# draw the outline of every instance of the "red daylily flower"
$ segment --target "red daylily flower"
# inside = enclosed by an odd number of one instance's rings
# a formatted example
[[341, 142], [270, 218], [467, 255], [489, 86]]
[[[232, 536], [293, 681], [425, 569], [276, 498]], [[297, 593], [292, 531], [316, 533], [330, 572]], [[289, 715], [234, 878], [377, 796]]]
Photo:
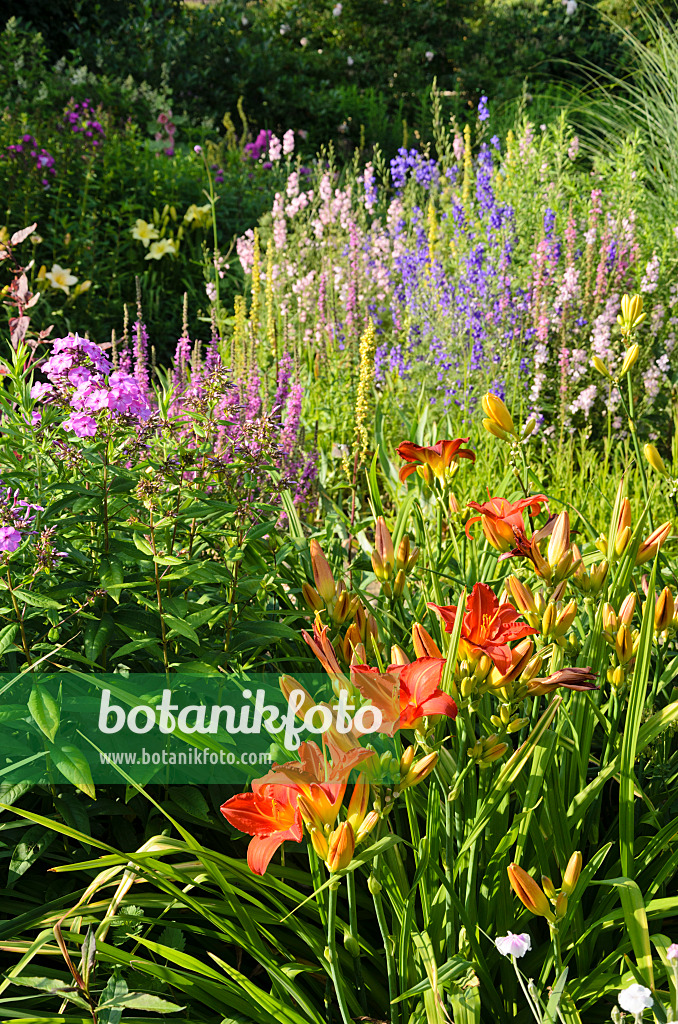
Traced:
[[415, 471], [419, 471], [427, 484], [431, 484], [433, 475], [443, 480], [446, 472], [452, 463], [464, 458], [475, 461], [475, 453], [461, 447], [464, 443], [468, 442], [469, 438], [439, 440], [434, 446], [421, 446], [409, 441], [402, 442], [397, 449], [397, 454], [409, 464], [402, 467], [399, 472], [399, 477], [402, 483]]
[[466, 534], [470, 537], [469, 527], [476, 522], [481, 521], [484, 535], [491, 545], [502, 552], [512, 550], [518, 538], [525, 536], [523, 513], [526, 508], [533, 514], [540, 512], [540, 505], [549, 501], [545, 495], [535, 495], [512, 503], [503, 498], [488, 496], [488, 501], [482, 503], [468, 502], [466, 506], [475, 510], [480, 514], [470, 518], [466, 525]]
[[584, 692], [598, 687], [591, 681], [596, 678], [596, 673], [591, 672], [590, 666], [582, 667], [571, 666], [557, 671], [549, 676], [532, 679], [528, 685], [528, 696], [538, 696], [549, 694], [560, 687], [564, 687], [575, 691]]
[[363, 760], [372, 756], [372, 752], [364, 750], [340, 755], [338, 763], [330, 764], [317, 744], [313, 742], [303, 742], [299, 748], [300, 759], [279, 765], [275, 764], [268, 774], [253, 784], [253, 788], [268, 785], [294, 786], [304, 795], [308, 803], [313, 807], [324, 824], [333, 825], [341, 805], [351, 770]]
[[391, 665], [384, 675], [377, 669], [362, 665], [352, 667], [353, 681], [363, 696], [371, 701], [372, 705], [382, 712], [382, 725], [380, 731], [392, 737], [398, 729], [417, 729], [427, 715], [446, 715], [452, 718], [456, 717], [457, 707], [453, 699], [439, 689], [445, 659], [425, 657], [406, 665]]
[[299, 787], [276, 784], [255, 785], [252, 793], [240, 793], [225, 802], [220, 809], [225, 818], [235, 827], [253, 837], [248, 847], [247, 862], [253, 873], [263, 876], [273, 855], [286, 839], [300, 843], [303, 835], [302, 818], [296, 801], [300, 792]]
[[[481, 654], [486, 654], [500, 672], [507, 673], [513, 664], [509, 642], [534, 634], [538, 634], [538, 630], [518, 621], [519, 614], [510, 603], [500, 603], [491, 588], [482, 583], [476, 583], [468, 598], [463, 620], [459, 647], [462, 657], [474, 662]], [[453, 606], [438, 606], [429, 602], [428, 606], [438, 611], [448, 633], [453, 632], [457, 609]]]

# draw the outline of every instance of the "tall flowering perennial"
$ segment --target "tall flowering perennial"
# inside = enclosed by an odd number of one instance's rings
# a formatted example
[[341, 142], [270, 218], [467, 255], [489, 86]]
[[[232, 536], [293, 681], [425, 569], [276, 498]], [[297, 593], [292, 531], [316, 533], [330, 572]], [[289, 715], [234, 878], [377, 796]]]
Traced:
[[359, 375], [356, 405], [356, 426], [355, 431], [357, 460], [361, 464], [365, 462], [369, 448], [371, 435], [368, 428], [373, 399], [374, 363], [376, 344], [376, 335], [374, 323], [370, 318], [360, 341], [359, 358]]

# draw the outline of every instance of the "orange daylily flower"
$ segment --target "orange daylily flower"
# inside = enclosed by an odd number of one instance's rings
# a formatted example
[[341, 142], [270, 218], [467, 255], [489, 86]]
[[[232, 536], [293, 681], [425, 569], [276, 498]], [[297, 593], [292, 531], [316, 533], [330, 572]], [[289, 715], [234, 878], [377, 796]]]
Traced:
[[[519, 614], [509, 602], [500, 604], [495, 594], [486, 584], [476, 583], [468, 598], [463, 619], [459, 649], [462, 657], [475, 662], [481, 654], [486, 654], [502, 674], [508, 673], [512, 665], [512, 653], [508, 642], [538, 633], [537, 629], [517, 621]], [[453, 632], [456, 615], [456, 606], [439, 606], [429, 603], [439, 614], [448, 633]]]
[[402, 483], [413, 473], [419, 471], [426, 483], [431, 485], [433, 475], [442, 481], [451, 464], [463, 458], [475, 461], [475, 453], [461, 447], [464, 443], [468, 442], [469, 438], [439, 440], [434, 446], [421, 446], [409, 441], [402, 442], [397, 449], [397, 454], [409, 464], [404, 466], [399, 470], [399, 477]]
[[392, 737], [398, 729], [418, 729], [425, 717], [431, 715], [446, 715], [452, 718], [457, 716], [457, 706], [452, 698], [439, 689], [445, 659], [423, 657], [407, 665], [391, 665], [383, 675], [378, 669], [364, 665], [352, 666], [352, 681], [360, 691], [382, 714], [381, 732]]
[[220, 809], [225, 818], [235, 827], [253, 837], [248, 847], [247, 862], [253, 873], [263, 876], [273, 855], [285, 840], [301, 842], [303, 836], [302, 817], [297, 802], [300, 791], [299, 787], [276, 784], [253, 784], [253, 792], [238, 794], [225, 802]]
[[501, 497], [492, 497], [488, 495], [488, 499], [485, 503], [468, 502], [466, 506], [475, 510], [480, 514], [470, 518], [466, 525], [466, 534], [470, 537], [469, 527], [476, 522], [481, 521], [484, 535], [491, 545], [500, 551], [507, 552], [513, 548], [518, 536], [525, 536], [523, 513], [527, 508], [533, 515], [539, 513], [541, 505], [549, 501], [544, 494], [535, 495], [512, 503]]

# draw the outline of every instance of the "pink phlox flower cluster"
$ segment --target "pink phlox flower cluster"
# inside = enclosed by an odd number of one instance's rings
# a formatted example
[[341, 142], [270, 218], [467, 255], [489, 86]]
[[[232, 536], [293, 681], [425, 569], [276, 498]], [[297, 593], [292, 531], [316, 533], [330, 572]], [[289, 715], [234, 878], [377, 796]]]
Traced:
[[612, 370], [616, 364], [617, 358], [611, 346], [611, 336], [612, 328], [616, 321], [620, 298], [619, 294], [615, 292], [608, 297], [603, 311], [595, 318], [591, 338], [591, 354], [597, 356], [607, 363], [608, 367]]
[[569, 412], [573, 415], [581, 410], [586, 420], [590, 416], [597, 394], [597, 386], [591, 383], [587, 388], [583, 389], [580, 393], [569, 406]]
[[52, 354], [41, 366], [41, 370], [48, 377], [48, 382], [36, 382], [31, 388], [31, 397], [38, 401], [45, 401], [69, 409], [70, 414], [62, 423], [63, 429], [73, 431], [77, 437], [95, 436], [97, 429], [96, 414], [104, 410], [146, 421], [151, 416], [151, 409], [145, 394], [135, 378], [122, 369], [113, 370], [109, 359], [96, 344], [75, 334], [52, 342]]

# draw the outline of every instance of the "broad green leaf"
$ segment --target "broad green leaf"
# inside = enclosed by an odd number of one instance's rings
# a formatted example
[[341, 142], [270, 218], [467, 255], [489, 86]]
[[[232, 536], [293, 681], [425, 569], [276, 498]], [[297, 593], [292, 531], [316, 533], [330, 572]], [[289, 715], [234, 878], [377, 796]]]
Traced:
[[8, 880], [8, 887], [13, 886], [17, 879], [23, 875], [51, 844], [55, 837], [54, 832], [47, 832], [41, 827], [37, 825], [28, 829], [13, 851], [9, 867]]
[[53, 743], [59, 727], [60, 717], [60, 711], [58, 703], [46, 687], [40, 683], [35, 682], [28, 700], [28, 707], [32, 717], [45, 736]]
[[100, 566], [100, 579], [101, 587], [106, 590], [115, 602], [119, 603], [124, 581], [124, 574], [119, 562], [114, 558], [108, 559], [102, 558]]
[[90, 767], [87, 759], [80, 749], [73, 744], [55, 744], [50, 747], [50, 755], [54, 765], [67, 781], [74, 785], [88, 796], [94, 799], [96, 795]]
[[185, 621], [173, 615], [165, 613], [164, 616], [165, 623], [175, 632], [182, 636], [191, 640], [195, 643], [199, 645], [199, 638], [192, 626]]

